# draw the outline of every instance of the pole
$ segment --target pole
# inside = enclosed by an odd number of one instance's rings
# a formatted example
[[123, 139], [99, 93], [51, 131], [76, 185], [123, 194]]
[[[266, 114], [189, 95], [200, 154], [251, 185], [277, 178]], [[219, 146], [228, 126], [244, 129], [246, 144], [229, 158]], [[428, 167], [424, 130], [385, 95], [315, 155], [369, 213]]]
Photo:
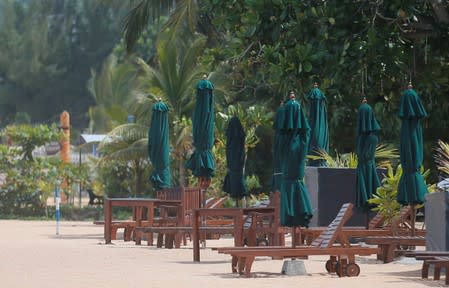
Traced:
[[[81, 180], [80, 178], [79, 187], [79, 206], [81, 209], [82, 205], [82, 193]], [[79, 147], [79, 166], [80, 172], [81, 174], [82, 158], [81, 147]], [[81, 143], [81, 136], [80, 134], [80, 139], [79, 143]], [[80, 146], [82, 145], [80, 144], [79, 144]]]
[[61, 202], [60, 193], [60, 189], [58, 181], [55, 188], [55, 193], [56, 211], [55, 215], [56, 217], [56, 235], [60, 235], [60, 200]]

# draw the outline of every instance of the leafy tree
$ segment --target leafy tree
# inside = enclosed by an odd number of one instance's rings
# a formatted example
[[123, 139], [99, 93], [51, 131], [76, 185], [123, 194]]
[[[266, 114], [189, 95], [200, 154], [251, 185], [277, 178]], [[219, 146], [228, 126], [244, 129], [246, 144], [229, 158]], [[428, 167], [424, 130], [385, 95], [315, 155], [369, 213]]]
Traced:
[[92, 67], [97, 68], [112, 49], [119, 39], [119, 27], [120, 23], [115, 20], [122, 17], [124, 10], [96, 1], [83, 0], [79, 1], [61, 0], [38, 1], [22, 0], [9, 0], [1, 2], [0, 17], [0, 51], [0, 110], [6, 125], [11, 122], [16, 112], [27, 112], [33, 121], [49, 122], [57, 118], [61, 110], [68, 110], [72, 116], [72, 124], [75, 128], [86, 124], [87, 116], [86, 110], [93, 100], [87, 92], [86, 82], [89, 77], [89, 71]]
[[59, 159], [53, 158], [34, 158], [32, 152], [34, 149], [52, 141], [59, 140], [62, 135], [58, 130], [55, 125], [51, 126], [40, 125], [36, 126], [24, 125], [7, 126], [1, 134], [6, 135], [12, 140], [13, 145], [0, 145], [0, 169], [1, 173], [4, 178], [0, 186], [0, 213], [10, 215], [44, 215], [47, 200], [53, 191], [57, 180], [67, 179], [69, 185], [72, 181], [83, 181], [87, 175], [80, 166], [75, 168], [70, 164], [62, 163]]
[[47, 143], [54, 141], [59, 141], [60, 138], [63, 137], [62, 133], [58, 130], [55, 124], [51, 126], [43, 125], [32, 126], [28, 125], [10, 126], [6, 127], [3, 133], [12, 140], [13, 144], [17, 146], [17, 150], [19, 154], [23, 160], [34, 161], [32, 153], [35, 148], [42, 146]]

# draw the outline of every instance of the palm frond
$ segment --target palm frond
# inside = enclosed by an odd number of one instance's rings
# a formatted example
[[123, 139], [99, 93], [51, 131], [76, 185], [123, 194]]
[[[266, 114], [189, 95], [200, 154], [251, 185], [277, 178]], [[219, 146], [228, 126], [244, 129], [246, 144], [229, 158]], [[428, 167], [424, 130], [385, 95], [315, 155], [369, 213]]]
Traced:
[[148, 137], [148, 127], [146, 126], [134, 123], [127, 123], [129, 124], [125, 124], [118, 126], [108, 133], [107, 137], [114, 137], [114, 139], [117, 139], [117, 137], [128, 143], [132, 142], [132, 143], [141, 139], [144, 138]]
[[162, 15], [168, 13], [169, 10], [173, 8], [174, 1], [158, 0], [131, 0], [130, 3], [132, 7], [124, 19], [122, 32], [124, 36], [126, 48], [128, 53], [130, 53], [141, 34], [146, 27], [150, 21], [154, 22], [159, 20]]
[[441, 140], [438, 140], [437, 145], [435, 149], [436, 154], [434, 156], [435, 162], [437, 166], [438, 171], [440, 171], [445, 177], [449, 177], [449, 144]]

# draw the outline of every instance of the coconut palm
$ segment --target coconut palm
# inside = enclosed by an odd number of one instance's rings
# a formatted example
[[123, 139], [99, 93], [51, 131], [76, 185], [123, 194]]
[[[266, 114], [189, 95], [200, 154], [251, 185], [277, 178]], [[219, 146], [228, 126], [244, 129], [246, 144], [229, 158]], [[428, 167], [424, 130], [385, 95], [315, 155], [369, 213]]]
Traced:
[[92, 69], [91, 73], [92, 75], [87, 85], [89, 91], [96, 101], [96, 106], [89, 107], [89, 117], [91, 121], [89, 125], [92, 132], [105, 132], [109, 131], [114, 127], [125, 122], [127, 118], [128, 112], [124, 105], [128, 102], [131, 89], [136, 72], [135, 67], [130, 63], [118, 64], [117, 59], [114, 55], [110, 55], [103, 64], [101, 71], [98, 73]]
[[176, 0], [172, 1], [160, 0], [131, 0], [130, 2], [131, 8], [124, 20], [123, 33], [128, 53], [130, 52], [137, 41], [140, 35], [150, 21], [158, 21], [162, 15], [170, 14], [169, 20], [162, 29], [169, 28], [173, 32], [172, 36], [189, 36], [185, 32], [193, 33], [196, 27], [198, 6], [197, 0]]
[[148, 127], [140, 124], [131, 123], [118, 126], [108, 133], [104, 140], [99, 144], [99, 150], [103, 156], [100, 158], [99, 165], [107, 165], [108, 162], [115, 161], [123, 162], [128, 164], [133, 172], [134, 176], [135, 190], [135, 196], [144, 196], [144, 181], [147, 181], [143, 177], [145, 170], [149, 168], [148, 153], [148, 142], [147, 137]]
[[170, 35], [164, 33], [160, 36], [157, 48], [157, 60], [156, 67], [152, 67], [140, 58], [135, 58], [139, 71], [138, 84], [136, 90], [136, 105], [134, 106], [137, 117], [141, 119], [150, 119], [151, 105], [160, 98], [169, 106], [170, 114], [171, 131], [175, 131], [176, 135], [171, 139], [173, 147], [176, 147], [172, 155], [178, 163], [180, 184], [184, 186], [184, 163], [186, 154], [192, 148], [186, 143], [191, 143], [188, 123], [187, 119], [191, 117], [194, 101], [194, 88], [196, 83], [204, 71], [203, 67], [198, 64], [197, 59], [202, 54], [205, 44], [205, 37], [198, 37], [192, 40], [179, 39], [176, 41], [170, 39]]

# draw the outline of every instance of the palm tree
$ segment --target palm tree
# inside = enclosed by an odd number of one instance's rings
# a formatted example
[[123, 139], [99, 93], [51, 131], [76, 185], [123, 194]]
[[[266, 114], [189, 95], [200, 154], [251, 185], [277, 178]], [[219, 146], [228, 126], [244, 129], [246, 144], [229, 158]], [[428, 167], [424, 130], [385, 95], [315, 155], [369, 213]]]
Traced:
[[167, 32], [160, 35], [157, 47], [157, 53], [158, 59], [156, 67], [152, 67], [139, 58], [136, 58], [136, 63], [139, 68], [139, 73], [137, 91], [137, 100], [135, 108], [136, 116], [141, 119], [150, 119], [151, 107], [154, 102], [161, 99], [169, 105], [171, 111], [170, 114], [172, 126], [171, 130], [177, 134], [171, 139], [174, 152], [172, 155], [178, 163], [179, 173], [179, 184], [184, 186], [185, 182], [184, 176], [185, 172], [184, 163], [187, 152], [191, 149], [191, 140], [190, 125], [187, 119], [190, 118], [194, 103], [194, 86], [204, 72], [204, 70], [197, 62], [198, 57], [202, 54], [206, 41], [204, 37], [197, 37], [191, 41], [179, 39], [176, 42]]
[[142, 32], [150, 21], [158, 21], [163, 14], [170, 14], [170, 18], [163, 28], [162, 31], [169, 27], [172, 32], [172, 36], [192, 36], [185, 33], [190, 31], [192, 35], [196, 27], [198, 8], [197, 0], [175, 0], [171, 1], [163, 0], [130, 0], [131, 8], [124, 20], [123, 33], [128, 53], [130, 52]]
[[147, 135], [148, 127], [143, 125], [131, 123], [118, 126], [111, 131], [99, 145], [99, 149], [103, 155], [100, 160], [99, 165], [105, 164], [111, 161], [117, 161], [129, 164], [134, 175], [135, 190], [136, 196], [140, 196], [144, 195], [143, 187], [144, 187], [143, 179], [144, 171], [149, 168], [148, 153], [148, 144]]
[[136, 68], [130, 63], [118, 64], [115, 56], [111, 54], [103, 64], [101, 71], [98, 73], [93, 70], [91, 72], [92, 76], [87, 85], [88, 89], [96, 101], [96, 106], [89, 108], [89, 117], [92, 121], [89, 125], [92, 132], [105, 132], [109, 131], [114, 127], [125, 122], [127, 118], [128, 112], [126, 108], [126, 103], [129, 102], [129, 97], [136, 75]]

